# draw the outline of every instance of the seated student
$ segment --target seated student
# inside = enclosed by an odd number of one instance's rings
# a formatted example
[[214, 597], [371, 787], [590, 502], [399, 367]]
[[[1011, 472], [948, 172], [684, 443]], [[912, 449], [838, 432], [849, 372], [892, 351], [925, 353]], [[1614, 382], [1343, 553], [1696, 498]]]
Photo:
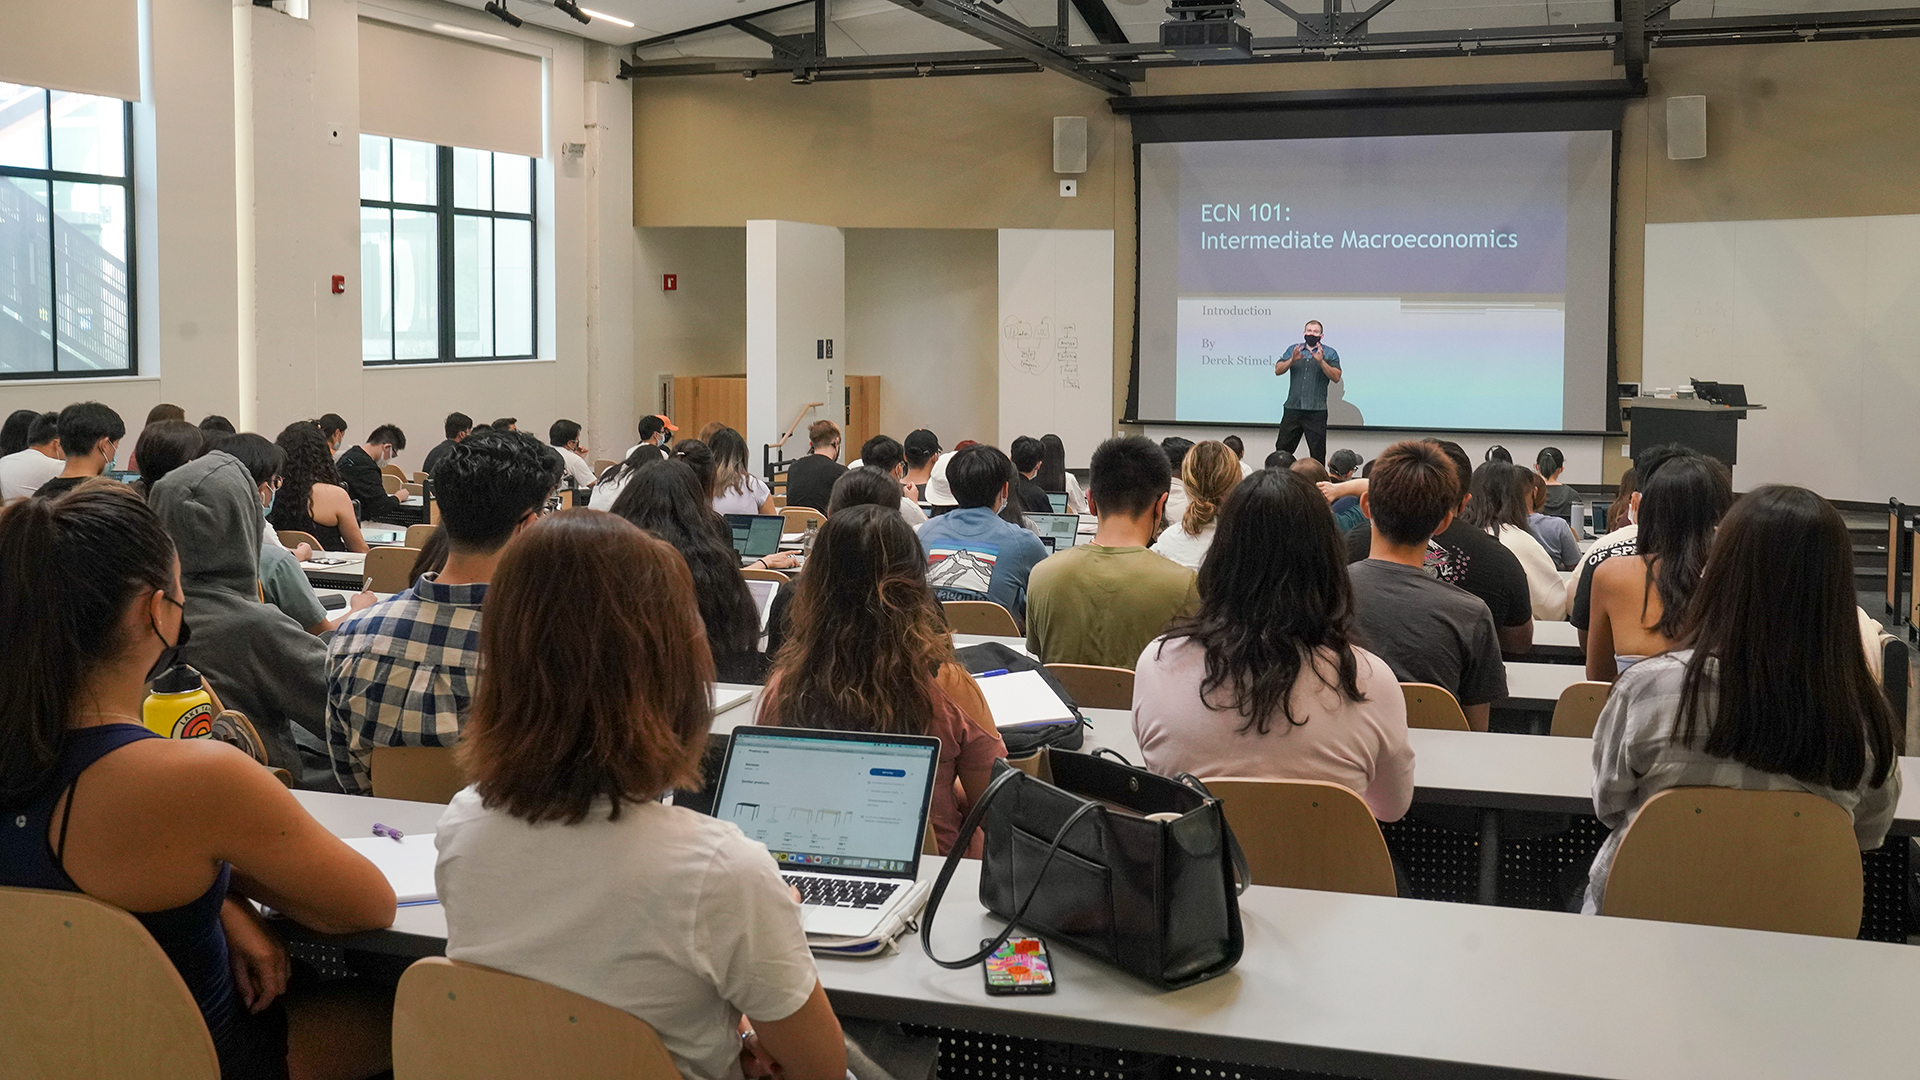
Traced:
[[1194, 445], [1194, 441], [1176, 436], [1163, 439], [1160, 445], [1168, 460], [1170, 472], [1169, 495], [1162, 524], [1169, 524], [1179, 521], [1184, 515], [1189, 499], [1185, 491], [1182, 473], [1185, 457]]
[[403, 505], [401, 499], [387, 493], [380, 467], [392, 461], [406, 446], [405, 434], [395, 425], [383, 424], [373, 430], [366, 442], [350, 448], [336, 459], [336, 469], [346, 490], [359, 506], [359, 518], [368, 521], [398, 520], [397, 515]]
[[30, 419], [19, 435], [23, 447], [0, 457], [0, 503], [32, 496], [44, 485], [59, 475], [64, 467], [64, 456], [59, 437], [57, 413], [38, 413], [22, 410]]
[[[163, 402], [154, 406], [150, 409], [142, 426], [142, 430], [164, 421], [186, 421], [185, 410], [177, 405]], [[137, 472], [141, 471], [138, 462], [137, 440], [134, 452], [129, 455], [125, 468], [128, 471]]]
[[325, 551], [366, 552], [370, 549], [359, 527], [352, 500], [341, 484], [324, 437], [310, 421], [295, 421], [279, 434], [274, 442], [286, 453], [281, 488], [267, 521], [277, 530], [302, 531], [314, 537]]
[[688, 571], [672, 548], [616, 516], [574, 508], [544, 519], [508, 548], [498, 569], [480, 647], [485, 670], [459, 757], [473, 784], [455, 796], [438, 824], [436, 878], [447, 919], [447, 957], [548, 982], [629, 1012], [650, 1024], [687, 1080], [725, 1080], [742, 1076], [742, 1014], [753, 1025], [746, 1049], [772, 1058], [789, 1080], [843, 1080], [847, 1063], [842, 1034], [816, 974], [791, 893], [763, 845], [747, 839], [733, 823], [658, 801], [671, 788], [697, 786], [712, 717], [708, 688], [713, 672]]
[[[666, 416], [657, 414], [640, 417], [637, 427], [639, 442], [627, 450], [626, 456], [630, 457], [641, 446], [652, 445], [665, 449], [678, 429]], [[703, 441], [711, 442], [711, 430], [724, 425], [710, 424], [701, 436]]]
[[1276, 450], [1268, 454], [1263, 462], [1263, 468], [1271, 470], [1284, 470], [1291, 469], [1296, 460], [1295, 456], [1291, 452]]
[[1543, 476], [1529, 472], [1529, 481], [1531, 489], [1530, 510], [1527, 516], [1529, 529], [1552, 559], [1558, 571], [1569, 571], [1578, 563], [1582, 553], [1572, 527], [1565, 518], [1548, 514], [1544, 510], [1548, 496], [1549, 486]]
[[1880, 846], [1898, 805], [1904, 728], [1870, 671], [1856, 628], [1852, 542], [1841, 516], [1822, 497], [1799, 487], [1767, 485], [1735, 502], [1720, 527], [1679, 634], [1681, 649], [1637, 663], [1617, 680], [1594, 730], [1594, 812], [1612, 832], [1593, 861], [1584, 911], [1600, 912], [1611, 865], [1626, 827], [1645, 803], [1661, 791], [1686, 785], [1808, 792], [1830, 800], [1849, 813], [1862, 851]]
[[1020, 436], [1013, 440], [1009, 450], [1009, 457], [1016, 475], [1009, 493], [1009, 506], [1025, 513], [1052, 513], [1052, 503], [1046, 492], [1035, 480], [1044, 456], [1044, 449], [1039, 440], [1029, 436]]
[[1147, 646], [1137, 661], [1132, 723], [1148, 769], [1166, 775], [1320, 780], [1341, 784], [1361, 795], [1377, 819], [1394, 822], [1407, 812], [1413, 792], [1414, 756], [1408, 745], [1404, 697], [1387, 663], [1351, 642], [1352, 599], [1343, 544], [1317, 490], [1292, 473], [1268, 470], [1234, 488], [1220, 512], [1219, 532], [1198, 575], [1201, 609]]
[[656, 444], [644, 442], [635, 447], [625, 460], [606, 469], [598, 479], [589, 499], [588, 506], [593, 509], [609, 511], [634, 473], [651, 463], [664, 460], [668, 453]]
[[787, 637], [761, 700], [757, 722], [764, 724], [937, 736], [942, 742], [930, 820], [941, 853], [951, 850], [967, 807], [986, 790], [993, 761], [1007, 753], [978, 688], [954, 658], [951, 637], [928, 582], [919, 542], [898, 515], [886, 507], [854, 506], [828, 518], [799, 581]]
[[1162, 531], [1150, 550], [1184, 566], [1197, 570], [1214, 539], [1216, 518], [1222, 503], [1241, 480], [1240, 459], [1221, 441], [1207, 440], [1196, 444], [1184, 455], [1182, 483], [1190, 501], [1181, 517]]
[[582, 456], [589, 451], [578, 441], [583, 428], [576, 422], [561, 418], [550, 426], [549, 443], [560, 455], [564, 464], [565, 475], [575, 487], [586, 488], [592, 485], [595, 479], [591, 468]]
[[1340, 449], [1331, 454], [1326, 464], [1330, 482], [1337, 483], [1352, 479], [1363, 464], [1363, 459], [1360, 454], [1350, 449]]
[[933, 465], [943, 451], [937, 435], [926, 429], [916, 429], [902, 440], [905, 468], [903, 479], [906, 495], [917, 503], [927, 503], [926, 487], [930, 482]]
[[320, 431], [328, 446], [331, 455], [337, 455], [343, 443], [347, 426], [345, 419], [338, 414], [329, 412], [311, 423]]
[[711, 489], [712, 509], [722, 514], [747, 514], [770, 515], [777, 513], [771, 489], [766, 482], [752, 472], [745, 440], [739, 432], [729, 427], [724, 427], [714, 434], [709, 445], [715, 463]]
[[483, 607], [489, 584], [508, 541], [539, 518], [561, 479], [558, 459], [530, 435], [490, 429], [474, 432], [447, 454], [434, 478], [448, 550], [445, 567], [435, 574], [423, 574], [413, 588], [344, 618], [326, 651], [325, 741], [338, 787], [349, 794], [371, 794], [370, 762], [376, 746], [452, 746], [459, 741], [474, 693]]
[[1586, 668], [1588, 679], [1609, 682], [1637, 662], [1675, 648], [1689, 604], [1700, 583], [1717, 526], [1733, 502], [1728, 471], [1718, 462], [1706, 457], [1684, 457], [1667, 461], [1641, 493], [1635, 556], [1609, 558], [1593, 570]]
[[17, 453], [28, 448], [28, 436], [34, 422], [41, 414], [35, 409], [16, 409], [8, 415], [6, 420], [0, 423], [0, 457]]
[[414, 588], [425, 574], [438, 572], [444, 569], [450, 553], [445, 530], [436, 526], [422, 543], [418, 553], [408, 573], [408, 588]]
[[[337, 628], [337, 620], [327, 617], [326, 610], [299, 564], [301, 559], [280, 544], [271, 525], [263, 520], [260, 560], [260, 585], [263, 598], [316, 636], [330, 632]], [[256, 433], [245, 433], [221, 438], [213, 448], [231, 455], [243, 465], [256, 486], [264, 518], [276, 501], [285, 459], [285, 451]], [[348, 612], [363, 609], [377, 601], [372, 591], [361, 591], [348, 600]]]
[[1576, 627], [1582, 645], [1586, 645], [1591, 619], [1591, 592], [1595, 570], [1611, 558], [1636, 555], [1638, 529], [1636, 514], [1640, 499], [1639, 488], [1644, 487], [1657, 472], [1669, 462], [1678, 458], [1700, 456], [1697, 451], [1675, 444], [1663, 444], [1642, 449], [1627, 479], [1623, 479], [1616, 503], [1622, 514], [1622, 524], [1592, 544], [1571, 573], [1569, 580], [1569, 611], [1567, 619]]
[[740, 571], [740, 560], [725, 520], [711, 509], [705, 490], [691, 468], [679, 461], [663, 461], [639, 470], [610, 510], [678, 550], [692, 573], [700, 614], [719, 681], [752, 684], [764, 683], [769, 664], [767, 656], [759, 651], [760, 633], [759, 609]]
[[221, 435], [229, 435], [238, 433], [229, 419], [219, 414], [210, 414], [199, 422], [199, 428], [211, 438]]
[[1009, 610], [1017, 621], [1025, 616], [1029, 577], [1035, 565], [1047, 557], [1047, 549], [1032, 531], [1005, 521], [998, 515], [1007, 500], [1014, 474], [1011, 462], [995, 447], [977, 444], [955, 454], [946, 471], [957, 508], [922, 525], [917, 532], [928, 562], [927, 579], [939, 600], [990, 600]]
[[1036, 565], [1030, 579], [1027, 620], [1028, 649], [1044, 662], [1130, 667], [1148, 642], [1162, 633], [1172, 619], [1192, 612], [1199, 605], [1192, 570], [1147, 549], [1162, 514], [1170, 480], [1166, 455], [1152, 441], [1136, 436], [1108, 438], [1093, 454], [1089, 503], [1099, 525], [1092, 541], [1064, 550]]
[[1448, 525], [1458, 504], [1459, 473], [1447, 454], [1430, 441], [1405, 441], [1391, 445], [1377, 460], [1361, 505], [1371, 522], [1369, 558], [1348, 566], [1355, 602], [1358, 642], [1386, 661], [1398, 681], [1428, 683], [1447, 689], [1459, 701], [1473, 729], [1487, 730], [1491, 703], [1506, 696], [1506, 680], [1498, 634], [1486, 603], [1465, 590], [1430, 576], [1424, 569], [1430, 537]]
[[374, 1075], [387, 1067], [389, 998], [340, 981], [314, 991], [286, 993], [287, 954], [243, 893], [322, 933], [359, 933], [391, 925], [395, 896], [381, 872], [315, 821], [269, 771], [218, 740], [161, 738], [138, 722], [149, 674], [171, 664], [187, 633], [173, 543], [153, 511], [123, 484], [92, 483], [57, 501], [35, 500], [0, 510], [0, 624], [8, 625], [8, 674], [0, 689], [0, 886], [80, 892], [130, 911], [150, 931], [199, 1005], [225, 1077]]
[[1242, 478], [1252, 475], [1255, 470], [1245, 460], [1244, 442], [1239, 436], [1230, 434], [1221, 440], [1235, 455]]
[[674, 443], [667, 452], [667, 458], [687, 465], [694, 473], [702, 491], [711, 493], [717, 469], [716, 459], [708, 444], [698, 439], [691, 438]]
[[503, 432], [517, 432], [517, 418], [511, 417], [501, 417], [496, 419], [488, 426], [493, 430]]
[[828, 517], [852, 506], [864, 505], [897, 506], [900, 483], [892, 474], [874, 466], [862, 466], [850, 470], [836, 481], [825, 512]]
[[1497, 539], [1517, 559], [1526, 576], [1532, 615], [1535, 620], [1561, 621], [1567, 613], [1567, 582], [1560, 576], [1552, 558], [1531, 531], [1527, 519], [1532, 503], [1532, 482], [1527, 469], [1496, 460], [1484, 463], [1472, 474], [1472, 497], [1461, 513], [1467, 525]]
[[[1463, 515], [1471, 504], [1473, 468], [1462, 447], [1451, 441], [1428, 439], [1455, 467], [1459, 496], [1450, 525], [1430, 540], [1424, 568], [1430, 576], [1458, 586], [1481, 599], [1493, 614], [1504, 654], [1523, 654], [1530, 650], [1534, 634], [1532, 601], [1528, 576], [1518, 557], [1488, 532], [1468, 524]], [[1366, 521], [1346, 533], [1350, 564], [1369, 557], [1372, 526]], [[1335, 487], [1335, 491], [1365, 491], [1366, 479]]]
[[475, 428], [472, 419], [465, 414], [457, 411], [447, 415], [444, 424], [445, 439], [427, 452], [421, 469], [430, 476], [449, 450], [468, 435]]
[[57, 423], [64, 463], [58, 475], [42, 484], [34, 493], [37, 497], [53, 497], [71, 490], [88, 479], [102, 475], [110, 469], [126, 432], [125, 425], [116, 411], [98, 402], [82, 402], [69, 405], [61, 411]]
[[[909, 525], [917, 526], [929, 519], [917, 502], [917, 488], [909, 482], [905, 451], [900, 443], [885, 435], [875, 435], [864, 444], [861, 451], [860, 467], [878, 468], [892, 476], [899, 491], [898, 504], [903, 517]], [[834, 483], [836, 493], [841, 481], [845, 479], [844, 475]], [[850, 466], [850, 472], [858, 470]]]
[[139, 462], [139, 476], [132, 486], [145, 498], [152, 490], [154, 485], [170, 471], [203, 455], [209, 448], [209, 440], [201, 429], [183, 420], [164, 420], [148, 424], [136, 441], [135, 457]]
[[1067, 512], [1078, 514], [1089, 514], [1086, 497], [1076, 476], [1065, 469], [1064, 443], [1058, 435], [1049, 433], [1041, 437], [1043, 453], [1042, 465], [1035, 479], [1044, 491], [1051, 493], [1064, 493], [1067, 498]]
[[1571, 527], [1572, 509], [1577, 494], [1571, 486], [1559, 482], [1565, 467], [1564, 454], [1557, 448], [1549, 446], [1542, 449], [1536, 457], [1536, 472], [1543, 479], [1546, 490], [1545, 505], [1540, 512], [1568, 521]]
[[787, 506], [822, 509], [830, 496], [833, 484], [847, 469], [837, 461], [843, 444], [840, 428], [830, 420], [818, 420], [808, 427], [809, 452], [789, 465], [786, 490]]

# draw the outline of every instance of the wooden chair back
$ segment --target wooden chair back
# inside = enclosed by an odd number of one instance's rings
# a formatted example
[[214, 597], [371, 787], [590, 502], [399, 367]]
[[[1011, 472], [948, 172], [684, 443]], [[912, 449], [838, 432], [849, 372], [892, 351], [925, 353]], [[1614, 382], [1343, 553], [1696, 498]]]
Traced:
[[955, 633], [987, 636], [1014, 637], [1021, 635], [1017, 624], [1008, 610], [994, 601], [942, 601], [942, 608], [950, 628]]
[[[410, 481], [403, 483], [402, 488], [408, 497], [419, 497], [423, 495], [424, 491], [424, 484], [420, 482], [414, 482]], [[397, 491], [393, 493], [397, 495], [401, 493]]]
[[401, 747], [387, 746], [373, 748], [369, 766], [373, 797], [445, 804], [467, 784], [450, 747]]
[[1554, 736], [1582, 738], [1591, 738], [1599, 715], [1610, 693], [1612, 683], [1583, 681], [1571, 684], [1562, 692], [1553, 711], [1549, 733]]
[[1395, 876], [1383, 833], [1363, 799], [1345, 786], [1319, 781], [1240, 778], [1205, 779], [1206, 788], [1221, 800], [1226, 817], [1247, 857], [1254, 884], [1386, 896], [1397, 896]]
[[318, 552], [325, 550], [316, 538], [307, 532], [296, 530], [278, 530], [276, 534], [282, 545], [290, 550], [296, 547], [301, 543], [306, 543], [313, 551]]
[[1406, 701], [1407, 721], [1409, 728], [1467, 731], [1472, 730], [1462, 708], [1451, 692], [1437, 685], [1422, 683], [1400, 683]]
[[1646, 803], [1630, 824], [1616, 852], [1600, 905], [1603, 915], [1853, 938], [1859, 933], [1864, 901], [1862, 860], [1850, 815], [1836, 804], [1807, 792], [1742, 790], [1713, 787], [1684, 787], [1665, 790]]
[[0, 887], [0, 1021], [0, 1075], [45, 1078], [140, 1077], [144, 1080], [219, 1080], [220, 1070], [214, 1046], [198, 1007], [174, 966], [150, 935], [129, 913], [83, 894]]
[[380, 465], [380, 472], [385, 476], [393, 476], [404, 481], [407, 477], [406, 472], [398, 466], [391, 463]]
[[411, 584], [410, 571], [421, 551], [413, 547], [377, 547], [368, 552], [364, 566], [364, 588], [375, 592], [390, 593], [406, 590]]
[[408, 527], [405, 534], [405, 546], [412, 549], [421, 550], [436, 531], [439, 526], [431, 524], [415, 524]]
[[770, 581], [780, 583], [788, 583], [790, 579], [788, 575], [780, 571], [754, 567], [756, 568], [742, 568], [741, 573], [746, 580], [755, 580]]
[[821, 511], [806, 507], [785, 506], [778, 509], [778, 513], [783, 519], [783, 533], [804, 533], [811, 522], [816, 526], [825, 524], [825, 514]]
[[608, 468], [620, 463], [617, 459], [596, 459], [593, 463], [592, 468], [596, 478], [602, 476]]
[[401, 977], [393, 1010], [394, 1080], [472, 1080], [484, 1077], [513, 1077], [517, 1080], [566, 1080], [586, 1076], [618, 1080], [679, 1080], [681, 1075], [653, 1027], [622, 1010], [547, 983], [441, 957], [427, 957], [412, 964]]
[[384, 490], [389, 495], [394, 495], [402, 491], [406, 487], [406, 482], [403, 476], [383, 471], [382, 478]]
[[416, 471], [411, 474], [411, 482], [423, 484], [431, 478], [429, 473], [422, 471]]
[[1048, 664], [1045, 669], [1062, 684], [1077, 706], [1082, 708], [1127, 710], [1131, 708], [1134, 684], [1134, 672], [1128, 669], [1093, 665], [1067, 664]]

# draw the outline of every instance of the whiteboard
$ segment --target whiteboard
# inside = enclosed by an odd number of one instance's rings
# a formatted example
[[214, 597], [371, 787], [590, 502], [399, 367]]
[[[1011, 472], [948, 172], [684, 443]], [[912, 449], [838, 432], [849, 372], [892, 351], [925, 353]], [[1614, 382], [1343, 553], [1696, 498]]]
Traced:
[[1642, 389], [1682, 386], [1688, 377], [1745, 384], [1748, 400], [1768, 406], [1742, 422], [1735, 486], [1743, 491], [1765, 483], [1795, 483], [1837, 500], [1881, 502], [1890, 497], [1920, 502], [1920, 476], [1910, 464], [1920, 446], [1920, 215], [1665, 224], [1646, 226]]
[[1068, 468], [1085, 468], [1096, 445], [1114, 433], [1113, 399], [1114, 237], [1112, 230], [1039, 230], [999, 229], [998, 432], [1003, 447], [1020, 435], [1058, 434], [1064, 443]]

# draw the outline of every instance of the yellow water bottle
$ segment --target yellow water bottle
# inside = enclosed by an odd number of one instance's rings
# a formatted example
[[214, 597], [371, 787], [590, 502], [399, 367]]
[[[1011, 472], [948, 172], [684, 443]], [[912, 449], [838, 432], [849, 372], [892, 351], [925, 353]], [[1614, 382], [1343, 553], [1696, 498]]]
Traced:
[[214, 713], [212, 699], [205, 689], [201, 674], [189, 664], [176, 664], [154, 679], [142, 708], [142, 721], [149, 729], [164, 737], [175, 738], [201, 738], [211, 735]]

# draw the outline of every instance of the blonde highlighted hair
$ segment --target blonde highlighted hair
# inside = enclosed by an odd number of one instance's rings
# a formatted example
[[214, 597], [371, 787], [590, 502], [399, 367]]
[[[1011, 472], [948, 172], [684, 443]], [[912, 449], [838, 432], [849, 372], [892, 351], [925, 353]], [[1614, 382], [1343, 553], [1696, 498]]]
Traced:
[[1181, 470], [1182, 482], [1189, 501], [1180, 524], [1187, 534], [1197, 536], [1213, 521], [1226, 497], [1241, 480], [1240, 458], [1221, 441], [1207, 440], [1196, 444], [1186, 453]]

